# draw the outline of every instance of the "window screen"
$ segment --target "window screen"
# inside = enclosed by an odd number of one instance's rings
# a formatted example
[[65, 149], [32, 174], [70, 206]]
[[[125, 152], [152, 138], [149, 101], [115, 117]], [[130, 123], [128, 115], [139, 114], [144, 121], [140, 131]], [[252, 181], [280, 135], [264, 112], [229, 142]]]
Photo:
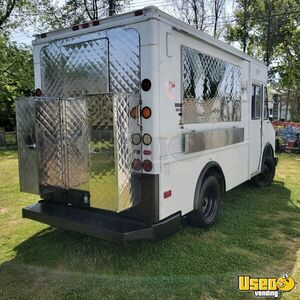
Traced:
[[182, 47], [183, 71], [182, 75], [183, 95], [182, 107], [183, 111], [183, 123], [187, 124], [192, 123], [203, 123], [220, 122], [241, 121], [241, 97], [242, 93], [241, 84], [241, 69], [237, 66], [189, 48]]

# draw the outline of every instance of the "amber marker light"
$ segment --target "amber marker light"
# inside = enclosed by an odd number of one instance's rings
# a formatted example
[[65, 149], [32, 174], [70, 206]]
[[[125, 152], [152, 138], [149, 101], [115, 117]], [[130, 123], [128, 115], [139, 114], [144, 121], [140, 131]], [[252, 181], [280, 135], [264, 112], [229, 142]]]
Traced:
[[152, 113], [151, 109], [149, 108], [151, 107], [147, 107], [147, 106], [142, 109], [142, 114], [143, 118], [148, 119], [151, 117]]

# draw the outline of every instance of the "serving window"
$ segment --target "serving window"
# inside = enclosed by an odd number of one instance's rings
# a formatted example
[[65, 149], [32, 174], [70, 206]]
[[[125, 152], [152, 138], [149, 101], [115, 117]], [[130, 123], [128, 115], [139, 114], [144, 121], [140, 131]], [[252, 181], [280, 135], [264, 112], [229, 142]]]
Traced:
[[241, 120], [241, 98], [242, 94], [241, 75], [241, 71], [240, 67], [192, 49], [183, 46], [182, 51], [182, 88], [183, 92], [182, 107], [183, 113], [182, 118], [183, 124], [202, 123], [229, 122]]

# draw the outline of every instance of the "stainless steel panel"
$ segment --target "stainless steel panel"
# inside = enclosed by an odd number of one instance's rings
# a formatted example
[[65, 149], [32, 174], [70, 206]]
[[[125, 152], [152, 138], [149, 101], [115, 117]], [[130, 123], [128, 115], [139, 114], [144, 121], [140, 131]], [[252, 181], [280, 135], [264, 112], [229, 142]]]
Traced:
[[35, 114], [35, 102], [34, 98], [19, 98], [16, 102], [16, 110], [17, 132], [18, 145], [19, 161], [19, 167], [20, 189], [22, 192], [26, 192], [35, 194], [39, 194], [38, 175], [38, 162], [37, 164], [38, 157], [36, 149]]
[[126, 29], [121, 27], [93, 33], [55, 41], [41, 50], [41, 78], [43, 95], [49, 97], [81, 97], [85, 94], [92, 94], [112, 92], [116, 92], [138, 94], [140, 89], [140, 46], [139, 35], [137, 31], [133, 29]]
[[[18, 133], [20, 142], [21, 164], [21, 178], [27, 191], [44, 194], [61, 190], [75, 189], [90, 191], [90, 205], [94, 207], [120, 211], [135, 205], [141, 201], [141, 183], [136, 174], [131, 168], [132, 159], [141, 159], [141, 143], [135, 146], [131, 142], [131, 134], [142, 133], [137, 120], [130, 117], [130, 110], [139, 104], [139, 96], [124, 94], [109, 93], [97, 95], [87, 96], [82, 100], [73, 99], [43, 98], [32, 99], [17, 105]], [[36, 141], [36, 150], [30, 148]], [[29, 157], [31, 165], [25, 165]], [[36, 132], [33, 131], [35, 123]], [[28, 178], [32, 178], [30, 182]]]
[[90, 206], [100, 208], [117, 211], [118, 207], [117, 182], [118, 179], [116, 171], [115, 158], [115, 149], [113, 123], [113, 98], [111, 94], [104, 94], [100, 95], [85, 96], [88, 114], [89, 134], [89, 178], [88, 189], [90, 193]]
[[191, 132], [185, 134], [185, 153], [187, 154], [206, 150], [218, 148], [229, 145], [242, 142], [244, 141], [244, 128], [230, 128], [226, 129], [211, 130], [200, 132]]
[[[131, 144], [131, 134], [141, 132], [135, 120], [129, 117], [130, 108], [139, 104], [139, 97], [122, 94], [110, 94], [94, 95], [86, 96], [86, 100], [88, 111], [88, 121], [90, 129], [90, 140], [89, 149], [90, 153], [89, 168], [90, 172], [89, 185], [89, 190], [91, 195], [90, 206], [101, 208], [120, 211], [128, 208], [138, 203], [141, 199], [141, 188], [139, 183], [134, 178], [133, 172], [131, 168], [131, 163], [134, 158], [141, 158], [141, 144], [136, 146]], [[139, 154], [134, 151], [139, 149]]]
[[184, 124], [195, 123], [226, 122], [241, 120], [241, 97], [242, 93], [241, 82], [241, 69], [237, 66], [186, 47], [182, 47], [183, 71], [183, 98], [182, 107], [183, 113], [182, 120]]
[[38, 99], [35, 104], [36, 106], [36, 117], [37, 139], [37, 148], [39, 155], [39, 182], [41, 193], [45, 193], [53, 191], [60, 188], [65, 188], [67, 185], [67, 178], [65, 158], [65, 150], [63, 140], [63, 135], [61, 123], [62, 122], [61, 118], [62, 102], [60, 99]]
[[42, 48], [40, 56], [41, 64], [41, 88], [44, 96], [51, 97], [61, 97], [63, 94], [63, 82], [62, 61], [61, 56], [60, 43], [52, 43], [48, 46]]
[[63, 97], [82, 97], [82, 93], [99, 93], [108, 91], [108, 40], [106, 38], [77, 43], [63, 46], [61, 49], [62, 57], [62, 71], [64, 75], [63, 80]]
[[[136, 172], [131, 169], [131, 164], [134, 159], [141, 159], [141, 144], [134, 146], [131, 142], [131, 135], [134, 133], [140, 133], [140, 129], [137, 125], [136, 120], [133, 120], [130, 116], [130, 109], [139, 104], [139, 97], [121, 94], [114, 94], [114, 133], [116, 153], [116, 170], [118, 178], [118, 212], [137, 204], [141, 201], [141, 189], [140, 182], [135, 180], [134, 173]], [[136, 154], [135, 150], [139, 150], [140, 152]]]
[[67, 188], [80, 189], [88, 180], [89, 173], [88, 170], [88, 137], [87, 114], [86, 102], [84, 100], [72, 99], [67, 99], [64, 103], [64, 116], [63, 120], [65, 124], [64, 129], [64, 140], [66, 147], [66, 158], [68, 177]]
[[45, 99], [41, 98], [36, 100], [37, 149], [39, 154], [39, 183], [41, 193], [52, 192], [61, 189], [78, 188], [88, 180], [88, 145], [87, 122], [85, 101], [72, 99]]
[[109, 40], [109, 56], [110, 84], [110, 92], [114, 92], [135, 94], [139, 94], [140, 88], [140, 46], [139, 35], [137, 31], [133, 29], [116, 28], [107, 31], [107, 36]]

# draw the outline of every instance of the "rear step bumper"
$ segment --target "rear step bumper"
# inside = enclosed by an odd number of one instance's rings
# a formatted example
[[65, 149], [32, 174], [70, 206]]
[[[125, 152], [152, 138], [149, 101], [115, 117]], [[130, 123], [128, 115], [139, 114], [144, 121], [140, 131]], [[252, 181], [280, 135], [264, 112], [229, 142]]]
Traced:
[[56, 227], [85, 234], [106, 240], [124, 242], [138, 240], [149, 240], [156, 241], [164, 239], [178, 231], [182, 214], [177, 213], [155, 224], [150, 224], [122, 216], [118, 213], [104, 210], [88, 208], [82, 208], [74, 207], [62, 204], [47, 202], [42, 200], [37, 203], [26, 207], [22, 209], [22, 214], [23, 218], [26, 218], [44, 223]]

